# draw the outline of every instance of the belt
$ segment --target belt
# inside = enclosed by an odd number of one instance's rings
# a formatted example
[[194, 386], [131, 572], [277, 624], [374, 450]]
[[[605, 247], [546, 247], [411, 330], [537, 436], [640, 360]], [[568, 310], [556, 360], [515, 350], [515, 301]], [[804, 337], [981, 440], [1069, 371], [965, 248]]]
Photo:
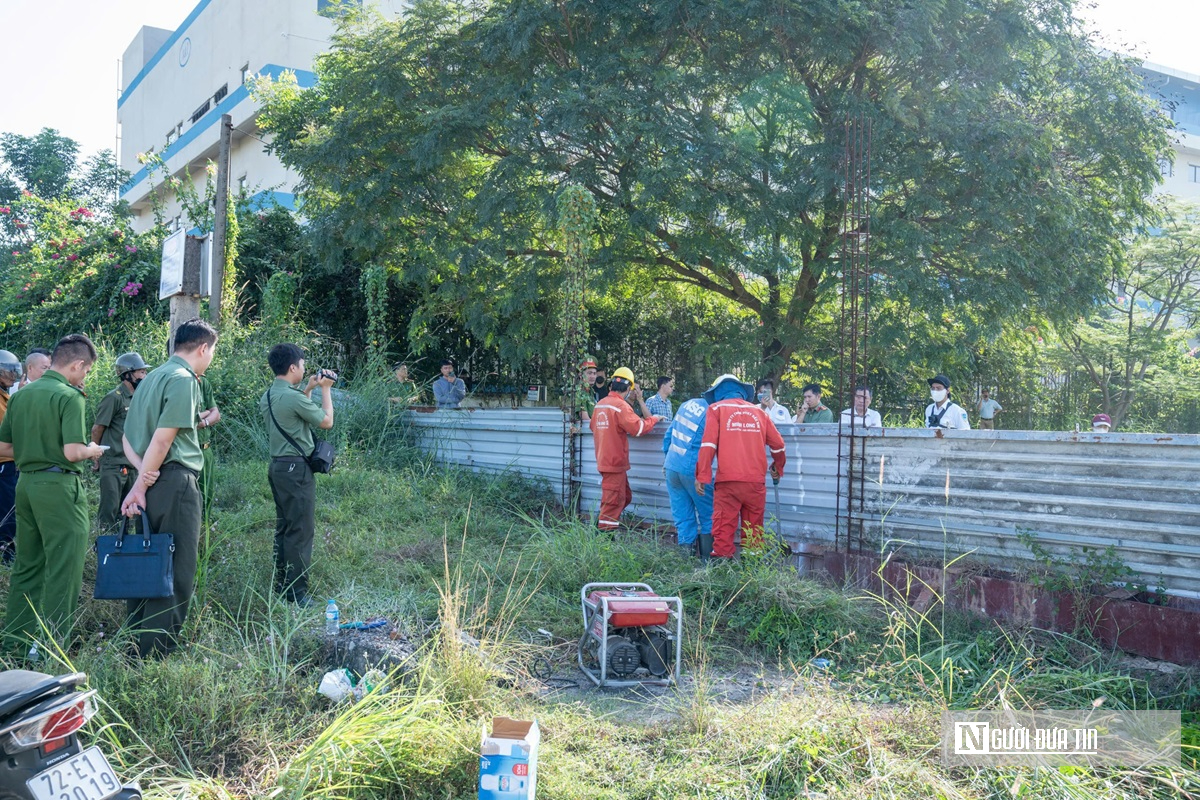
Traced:
[[165, 463], [160, 466], [160, 471], [175, 470], [182, 470], [190, 474], [195, 478], [199, 477], [199, 471], [190, 468], [178, 462], [173, 461]]
[[300, 456], [282, 456], [280, 457], [272, 457], [272, 462], [291, 463], [307, 463], [307, 459]]
[[57, 466], [52, 466], [43, 470], [39, 470], [36, 472], [46, 472], [64, 474], [80, 477], [80, 473], [73, 470], [67, 470]]

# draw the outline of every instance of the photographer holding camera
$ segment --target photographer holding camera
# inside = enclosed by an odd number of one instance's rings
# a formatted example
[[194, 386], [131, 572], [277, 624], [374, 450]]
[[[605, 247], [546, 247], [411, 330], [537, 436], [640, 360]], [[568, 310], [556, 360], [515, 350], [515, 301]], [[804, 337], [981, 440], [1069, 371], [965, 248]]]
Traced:
[[456, 376], [453, 362], [449, 359], [441, 361], [441, 377], [434, 381], [433, 390], [437, 408], [442, 409], [457, 409], [466, 395], [466, 387], [464, 381]]
[[[274, 587], [290, 601], [304, 607], [312, 605], [307, 590], [307, 575], [311, 562], [315, 525], [315, 479], [309, 459], [315, 447], [313, 429], [329, 430], [333, 425], [332, 385], [338, 377], [331, 371], [321, 369], [309, 377], [303, 391], [299, 384], [304, 380], [305, 360], [300, 346], [284, 342], [271, 348], [267, 357], [275, 379], [259, 402], [269, 436], [271, 461], [268, 475], [277, 513], [274, 549], [275, 568]], [[322, 388], [320, 405], [311, 399], [312, 391], [318, 386]]]

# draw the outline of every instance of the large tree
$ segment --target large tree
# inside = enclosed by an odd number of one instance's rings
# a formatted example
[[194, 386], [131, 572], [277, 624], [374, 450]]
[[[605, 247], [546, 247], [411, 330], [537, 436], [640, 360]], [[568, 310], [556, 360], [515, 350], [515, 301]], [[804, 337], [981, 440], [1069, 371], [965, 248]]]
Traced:
[[996, 321], [1020, 308], [1058, 318], [1080, 312], [1101, 295], [1121, 254], [1120, 238], [1142, 211], [1167, 142], [1164, 119], [1144, 96], [1126, 61], [1099, 53], [1081, 33], [1068, 0], [913, 2], [909, 0], [676, 0], [672, 2], [512, 0], [489, 3], [418, 0], [402, 21], [348, 20], [317, 67], [319, 84], [301, 92], [292, 81], [258, 87], [276, 153], [302, 173], [306, 212], [338, 253], [385, 263], [425, 291], [427, 314], [454, 313], [477, 333], [502, 339], [511, 358], [546, 350], [554, 337], [545, 335], [562, 269], [553, 223], [555, 196], [572, 182], [591, 190], [600, 208], [593, 286], [605, 286], [636, 269], [654, 280], [694, 285], [733, 301], [759, 318], [766, 369], [778, 373], [805, 339], [808, 315], [839, 283], [839, 246], [846, 223], [842, 160], [848, 117], [871, 123], [872, 290], [918, 306], [934, 320], [946, 309], [971, 305], [973, 317]]
[[1185, 358], [1195, 357], [1197, 351], [1188, 349], [1200, 321], [1200, 204], [1164, 197], [1157, 225], [1144, 230], [1129, 247], [1129, 257], [1113, 275], [1113, 291], [1085, 318], [1063, 329], [1060, 337], [1074, 364], [1094, 387], [1102, 411], [1111, 416], [1114, 427], [1120, 425], [1149, 381], [1170, 385], [1174, 394], [1196, 397], [1195, 381], [1181, 365]]

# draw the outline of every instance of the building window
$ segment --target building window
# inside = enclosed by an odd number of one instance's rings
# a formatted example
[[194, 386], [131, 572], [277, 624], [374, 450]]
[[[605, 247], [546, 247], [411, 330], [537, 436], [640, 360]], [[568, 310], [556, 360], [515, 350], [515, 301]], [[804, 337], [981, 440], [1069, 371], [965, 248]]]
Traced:
[[197, 123], [210, 109], [210, 101], [206, 99], [204, 103], [198, 108], [193, 113], [189, 119], [192, 124]]
[[214, 94], [213, 99], [214, 103], [220, 103], [228, 94], [228, 83], [220, 87]]
[[247, 179], [247, 175], [243, 174], [238, 178], [237, 185], [238, 195], [244, 196], [247, 190], [248, 181]]
[[177, 215], [172, 219], [170, 227], [171, 231], [178, 231], [182, 226], [182, 220], [181, 215]]
[[1189, 164], [1189, 180], [1194, 183], [1200, 183], [1200, 165], [1196, 164]]
[[166, 136], [166, 147], [168, 147], [176, 141], [182, 133], [183, 122], [181, 121], [169, 131]]
[[250, 75], [249, 70], [249, 63], [243, 65], [240, 69], [240, 82], [243, 86], [247, 83]]
[[1171, 159], [1163, 158], [1158, 161], [1160, 173], [1165, 178], [1169, 178], [1173, 176], [1173, 163]]

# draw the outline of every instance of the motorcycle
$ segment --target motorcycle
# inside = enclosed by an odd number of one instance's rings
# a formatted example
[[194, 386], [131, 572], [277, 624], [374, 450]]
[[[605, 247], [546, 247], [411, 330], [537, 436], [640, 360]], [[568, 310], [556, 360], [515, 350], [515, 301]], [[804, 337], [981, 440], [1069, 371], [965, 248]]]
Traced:
[[82, 672], [57, 676], [25, 670], [0, 671], [0, 794], [0, 800], [142, 800], [139, 784], [122, 784], [99, 747], [82, 748], [77, 733], [97, 710], [95, 690], [80, 690], [87, 677]]

